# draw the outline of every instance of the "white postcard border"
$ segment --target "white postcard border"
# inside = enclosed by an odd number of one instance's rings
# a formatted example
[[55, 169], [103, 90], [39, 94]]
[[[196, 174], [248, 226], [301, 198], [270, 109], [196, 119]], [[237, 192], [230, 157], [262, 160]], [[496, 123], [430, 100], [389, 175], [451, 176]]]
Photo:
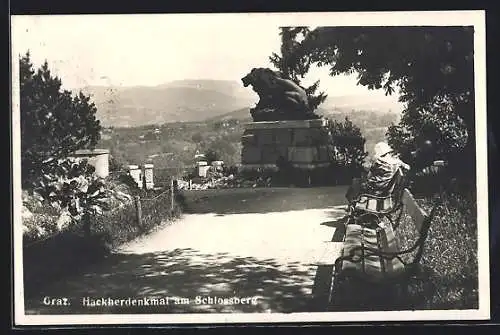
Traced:
[[[282, 313], [220, 314], [140, 314], [127, 315], [123, 314], [77, 315], [25, 315], [23, 287], [21, 202], [20, 153], [19, 71], [18, 52], [15, 46], [15, 37], [11, 36], [12, 88], [12, 145], [13, 183], [14, 271], [14, 297], [15, 325], [83, 325], [106, 324], [157, 324], [244, 323], [248, 322], [261, 323], [290, 322], [356, 322], [379, 321], [486, 320], [490, 318], [488, 214], [487, 145], [486, 109], [486, 63], [485, 34], [485, 11], [472, 11], [381, 12], [325, 13], [207, 14], [166, 14], [170, 15], [197, 15], [201, 18], [218, 15], [227, 17], [236, 16], [241, 19], [259, 20], [258, 23], [280, 26], [431, 26], [473, 25], [475, 30], [474, 49], [475, 74], [477, 190], [478, 232], [479, 310], [390, 311], [386, 312], [329, 312], [280, 314]], [[11, 16], [11, 32], [16, 16]], [[139, 14], [143, 15], [162, 15], [160, 14]]]

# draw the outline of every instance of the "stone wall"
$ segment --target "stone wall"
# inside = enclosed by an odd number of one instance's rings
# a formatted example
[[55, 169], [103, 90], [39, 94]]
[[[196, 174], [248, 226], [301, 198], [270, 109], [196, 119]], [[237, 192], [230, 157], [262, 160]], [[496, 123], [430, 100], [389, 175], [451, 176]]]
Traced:
[[82, 149], [74, 152], [71, 156], [79, 160], [83, 159], [87, 160], [89, 165], [95, 166], [95, 174], [102, 178], [106, 178], [109, 174], [109, 150], [105, 149], [96, 149], [92, 150]]

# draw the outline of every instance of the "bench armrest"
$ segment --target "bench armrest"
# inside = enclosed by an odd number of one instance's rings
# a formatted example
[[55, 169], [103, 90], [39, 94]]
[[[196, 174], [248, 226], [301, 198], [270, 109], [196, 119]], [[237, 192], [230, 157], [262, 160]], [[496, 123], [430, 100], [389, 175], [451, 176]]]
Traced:
[[361, 200], [362, 197], [370, 198], [372, 199], [376, 199], [380, 200], [390, 198], [394, 196], [395, 195], [391, 194], [383, 196], [379, 196], [371, 194], [360, 194], [356, 199], [357, 201]]

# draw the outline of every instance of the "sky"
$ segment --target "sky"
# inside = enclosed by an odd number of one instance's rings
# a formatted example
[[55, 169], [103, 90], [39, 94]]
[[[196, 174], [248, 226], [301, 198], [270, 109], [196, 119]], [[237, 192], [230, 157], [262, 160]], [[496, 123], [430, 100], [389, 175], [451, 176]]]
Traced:
[[[272, 52], [279, 52], [279, 22], [247, 14], [233, 15], [172, 15], [130, 15], [16, 16], [12, 18], [13, 55], [18, 55], [30, 50], [32, 61], [38, 67], [46, 58], [50, 69], [62, 79], [64, 88], [73, 90], [89, 85], [152, 86], [183, 79], [213, 79], [238, 81], [254, 67], [272, 67], [268, 59]], [[342, 76], [331, 78], [326, 68], [313, 68], [302, 83], [307, 86], [317, 80], [321, 80], [320, 89], [326, 90], [329, 96], [359, 94], [384, 96], [383, 92], [369, 92], [366, 88], [356, 85], [356, 76]]]
[[[88, 85], [125, 86], [152, 86], [183, 79], [213, 79], [238, 81], [254, 67], [272, 67], [268, 59], [272, 52], [280, 51], [279, 26], [305, 25], [313, 27], [326, 21], [352, 26], [356, 21], [344, 14], [338, 14], [333, 18], [322, 13], [312, 15], [284, 14], [180, 14], [104, 15], [73, 15], [11, 16], [13, 55], [23, 54], [30, 49], [32, 61], [38, 67], [46, 58], [51, 70], [62, 79], [64, 88], [74, 90]], [[320, 79], [320, 88], [330, 96], [363, 95], [396, 101], [397, 95], [386, 98], [383, 91], [372, 91], [357, 85], [355, 76], [329, 76], [326, 68], [313, 68], [301, 83], [306, 86]], [[386, 17], [378, 16], [378, 24], [407, 23], [414, 19], [423, 19], [421, 14], [417, 17], [400, 15]], [[355, 15], [364, 24], [370, 24], [372, 16], [360, 14]], [[433, 18], [428, 11], [425, 18]]]

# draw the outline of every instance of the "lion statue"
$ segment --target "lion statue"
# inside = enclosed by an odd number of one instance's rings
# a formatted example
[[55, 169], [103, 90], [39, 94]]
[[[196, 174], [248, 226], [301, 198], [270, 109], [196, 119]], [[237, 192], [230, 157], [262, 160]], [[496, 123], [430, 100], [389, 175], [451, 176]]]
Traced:
[[306, 91], [301, 87], [291, 80], [282, 78], [279, 73], [267, 68], [254, 68], [246, 76], [241, 79], [245, 88], [251, 85], [253, 89], [258, 95], [260, 99], [256, 106], [250, 111], [254, 121], [304, 120], [307, 119], [316, 119], [320, 117], [311, 111], [308, 101]]

